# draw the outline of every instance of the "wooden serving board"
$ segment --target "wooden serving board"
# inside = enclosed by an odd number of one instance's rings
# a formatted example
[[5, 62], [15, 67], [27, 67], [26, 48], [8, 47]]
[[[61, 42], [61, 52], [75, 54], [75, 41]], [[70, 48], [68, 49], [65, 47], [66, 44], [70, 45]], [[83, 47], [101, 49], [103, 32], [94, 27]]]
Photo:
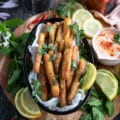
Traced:
[[[7, 67], [9, 62], [9, 58], [4, 56], [0, 55], [0, 84], [6, 95], [13, 105], [14, 105], [14, 100], [11, 96], [6, 90], [7, 76]], [[71, 114], [65, 115], [54, 115], [46, 112], [42, 110], [41, 109], [42, 113], [41, 118], [37, 120], [79, 120], [82, 113], [82, 112], [83, 111], [79, 110]], [[22, 25], [17, 28], [14, 32], [14, 33], [17, 37], [25, 32], [29, 31], [26, 26], [30, 23], [29, 22], [39, 15], [39, 14], [35, 16], [34, 16], [29, 19]], [[109, 118], [111, 117], [106, 116], [106, 120], [112, 120], [120, 111], [120, 106], [119, 102], [120, 100], [120, 96], [119, 96], [114, 100], [115, 112], [113, 116], [114, 117]], [[117, 72], [120, 76], [120, 65], [115, 66], [111, 67], [103, 66], [99, 64], [95, 65], [98, 67], [96, 68], [104, 68]], [[90, 40], [89, 41], [90, 43]]]

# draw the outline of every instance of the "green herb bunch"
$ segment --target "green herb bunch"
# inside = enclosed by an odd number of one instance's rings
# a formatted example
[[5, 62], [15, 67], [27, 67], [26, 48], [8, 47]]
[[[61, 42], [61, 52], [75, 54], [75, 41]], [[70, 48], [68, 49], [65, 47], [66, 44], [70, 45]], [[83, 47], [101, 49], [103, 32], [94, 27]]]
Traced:
[[23, 23], [23, 20], [19, 19], [13, 19], [6, 21], [2, 23], [0, 23], [0, 28], [1, 36], [0, 38], [2, 38], [1, 42], [4, 42], [4, 38], [7, 32], [8, 33], [11, 35], [8, 41], [9, 44], [7, 46], [1, 45], [0, 48], [0, 54], [7, 56], [10, 58], [10, 62], [9, 62], [7, 71], [8, 75], [7, 89], [8, 91], [9, 92], [14, 96], [18, 90], [22, 87], [25, 87], [26, 85], [24, 80], [23, 69], [23, 60], [24, 50], [27, 38], [29, 34], [24, 34], [21, 36], [17, 38], [15, 37], [11, 31], [13, 29], [19, 25]]
[[114, 107], [113, 102], [108, 100], [103, 94], [101, 91], [94, 89], [93, 88], [91, 94], [91, 98], [89, 98], [89, 99], [86, 103], [82, 108], [82, 109], [84, 112], [81, 117], [80, 120], [105, 120], [106, 115], [107, 115], [111, 117], [113, 116], [114, 112]]
[[75, 10], [76, 10], [75, 6], [76, 2], [76, 0], [69, 0], [69, 3], [68, 1], [64, 2], [61, 3], [57, 10], [61, 17], [65, 18], [66, 17], [71, 17]]

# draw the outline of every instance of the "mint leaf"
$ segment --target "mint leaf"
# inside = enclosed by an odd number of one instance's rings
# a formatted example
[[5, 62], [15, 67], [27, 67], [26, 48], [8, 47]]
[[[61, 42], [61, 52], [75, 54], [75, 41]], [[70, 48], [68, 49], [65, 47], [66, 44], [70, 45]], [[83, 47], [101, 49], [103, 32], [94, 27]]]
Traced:
[[95, 107], [102, 105], [102, 102], [99, 100], [95, 98], [91, 98], [88, 102], [87, 104], [89, 104], [91, 106], [97, 106]]
[[5, 25], [11, 29], [12, 29], [24, 23], [24, 21], [22, 19], [14, 18], [13, 19], [7, 20], [3, 22]]
[[93, 116], [93, 120], [105, 120], [105, 116], [104, 115], [97, 107], [93, 107], [92, 110]]
[[8, 85], [10, 85], [14, 83], [15, 83], [18, 78], [20, 74], [20, 69], [19, 71], [18, 69], [14, 71], [11, 77], [8, 82]]
[[79, 119], [82, 120], [92, 120], [92, 115], [90, 114], [82, 114], [81, 118]]
[[114, 112], [114, 106], [112, 101], [106, 101], [105, 105], [107, 109], [108, 114], [110, 117], [113, 116]]
[[8, 47], [2, 47], [4, 46], [0, 47], [0, 54], [7, 56], [10, 55], [11, 51], [12, 53], [12, 48]]
[[91, 95], [95, 97], [100, 97], [101, 96], [101, 92], [97, 91], [96, 89], [92, 89], [91, 91]]
[[120, 34], [118, 34], [114, 36], [114, 42], [118, 44], [120, 44]]

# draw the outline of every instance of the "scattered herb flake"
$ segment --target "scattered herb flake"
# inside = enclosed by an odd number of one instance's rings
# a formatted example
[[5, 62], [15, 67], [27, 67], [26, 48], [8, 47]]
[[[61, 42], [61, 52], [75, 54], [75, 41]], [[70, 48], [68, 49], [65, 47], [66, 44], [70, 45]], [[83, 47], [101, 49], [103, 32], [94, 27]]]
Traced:
[[57, 55], [56, 54], [52, 54], [50, 58], [50, 61], [55, 61], [57, 57]]
[[120, 44], [120, 34], [118, 34], [114, 36], [114, 42]]
[[75, 70], [77, 69], [77, 65], [76, 61], [72, 61], [72, 69]]

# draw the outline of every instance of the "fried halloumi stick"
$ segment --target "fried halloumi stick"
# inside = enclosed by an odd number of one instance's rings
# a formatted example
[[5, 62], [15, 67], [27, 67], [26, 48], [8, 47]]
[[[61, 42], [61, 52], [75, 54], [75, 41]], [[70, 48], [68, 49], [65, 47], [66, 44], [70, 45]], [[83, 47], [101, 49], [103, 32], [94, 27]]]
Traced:
[[64, 40], [61, 40], [58, 44], [58, 51], [62, 53], [63, 53], [63, 52], [65, 48], [65, 44]]
[[44, 57], [44, 61], [46, 73], [48, 78], [51, 90], [53, 98], [54, 97], [58, 97], [59, 95], [59, 85], [57, 80], [56, 79], [55, 75], [52, 61], [50, 59], [50, 54], [45, 54]]
[[58, 74], [60, 65], [62, 58], [62, 54], [57, 52], [55, 53], [56, 57], [56, 58], [53, 62], [55, 74]]
[[54, 44], [53, 43], [55, 42], [56, 32], [57, 28], [57, 24], [55, 23], [56, 24], [52, 24], [49, 26], [47, 26], [51, 28], [50, 29], [48, 32], [49, 32], [49, 37], [50, 43]]
[[72, 20], [69, 18], [65, 18], [64, 23], [63, 31], [64, 35], [65, 47], [71, 47], [72, 45], [71, 32], [70, 27], [69, 29], [69, 25], [73, 24], [72, 23]]
[[42, 95], [42, 100], [45, 101], [48, 99], [48, 91], [47, 84], [48, 80], [47, 82], [47, 76], [46, 76], [44, 64], [41, 64], [41, 68], [39, 74], [40, 72], [40, 76], [41, 88], [43, 94]]
[[71, 66], [72, 52], [72, 48], [66, 48], [64, 52], [62, 66], [62, 77], [64, 80], [68, 80], [70, 77]]
[[60, 78], [60, 98], [59, 96], [60, 103], [60, 107], [61, 107], [65, 106], [67, 102], [67, 97], [66, 99], [67, 95], [66, 83], [66, 79], [65, 81], [64, 79]]
[[44, 45], [45, 37], [45, 33], [40, 33], [39, 35], [38, 46], [36, 50], [35, 58], [33, 66], [33, 70], [35, 73], [39, 73], [41, 60], [42, 54], [41, 56], [38, 52], [38, 49], [42, 49], [43, 43]]
[[84, 59], [80, 59], [78, 66], [78, 68], [75, 72], [75, 73], [72, 85], [70, 89], [70, 93], [68, 95], [68, 103], [72, 103], [71, 102], [74, 98], [77, 92], [78, 88], [80, 84], [80, 79], [81, 75], [85, 72], [86, 63]]
[[[78, 61], [77, 63], [78, 59], [78, 52], [79, 54], [78, 50], [78, 46], [73, 46], [72, 55], [72, 65], [74, 61], [74, 65], [75, 63], [77, 66]], [[74, 72], [75, 71], [71, 66], [71, 71], [70, 75], [71, 73], [70, 77], [71, 75], [70, 79], [67, 80], [67, 88], [70, 88], [73, 78]]]

